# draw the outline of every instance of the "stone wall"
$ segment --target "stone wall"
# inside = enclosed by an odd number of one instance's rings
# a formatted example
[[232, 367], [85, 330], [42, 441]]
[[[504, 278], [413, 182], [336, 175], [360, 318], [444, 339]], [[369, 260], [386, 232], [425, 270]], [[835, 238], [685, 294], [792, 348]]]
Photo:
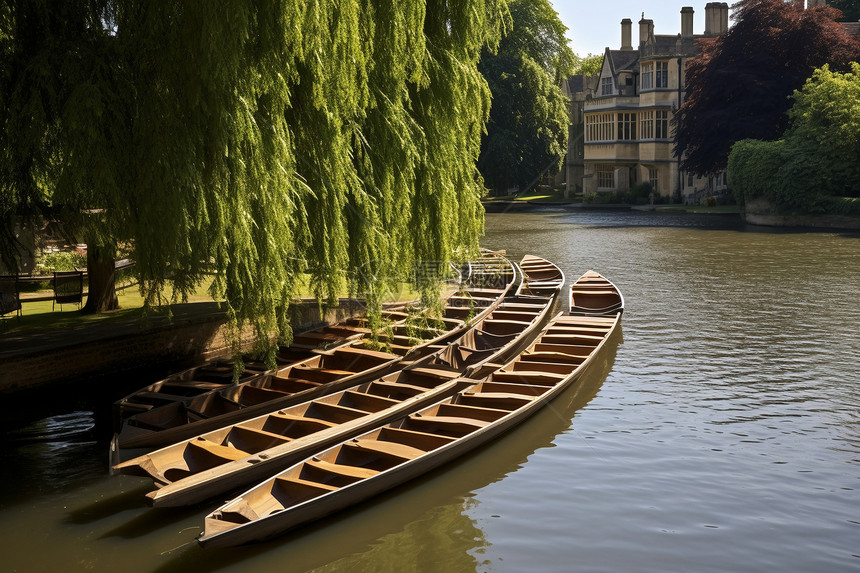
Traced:
[[[3, 352], [0, 356], [0, 395], [56, 384], [81, 382], [93, 377], [123, 376], [138, 370], [176, 371], [215, 357], [229, 354], [230, 350], [226, 336], [225, 319], [222, 312], [208, 310], [176, 315], [171, 321], [161, 318], [154, 319], [149, 325], [136, 323], [102, 328], [95, 326], [86, 333], [64, 332], [32, 340], [30, 345], [26, 340], [18, 340], [18, 350]], [[293, 322], [294, 331], [298, 332], [365, 313], [361, 302], [343, 299], [337, 307], [327, 309], [322, 317], [315, 301], [304, 301], [295, 307]], [[243, 333], [244, 345], [251, 346], [252, 334], [250, 329]]]

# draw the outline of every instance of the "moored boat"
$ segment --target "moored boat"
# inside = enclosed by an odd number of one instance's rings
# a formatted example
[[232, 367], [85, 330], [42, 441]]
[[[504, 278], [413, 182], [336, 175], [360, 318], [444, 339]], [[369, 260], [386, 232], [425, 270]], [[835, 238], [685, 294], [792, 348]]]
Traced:
[[620, 309], [612, 316], [565, 316], [551, 323], [525, 351], [488, 376], [444, 400], [329, 448], [296, 464], [228, 502], [205, 517], [203, 534], [197, 539], [203, 547], [231, 546], [272, 538], [300, 525], [336, 512], [379, 494], [455, 459], [511, 429], [579, 381], [601, 353], [612, 334], [618, 330], [622, 314]]
[[[216, 358], [203, 364], [186, 369], [139, 389], [116, 401], [112, 406], [114, 430], [119, 431], [124, 420], [136, 414], [178, 402], [187, 402], [200, 395], [217, 391], [262, 375], [269, 370], [261, 361], [245, 360], [241, 372], [236, 375], [233, 359]], [[346, 344], [368, 335], [371, 331], [360, 320], [350, 319], [334, 325], [327, 325], [297, 334], [290, 346], [279, 348], [276, 357], [277, 369], [282, 369], [314, 356], [314, 349], [329, 350], [337, 346]]]
[[[456, 292], [451, 296], [468, 296], [470, 301], [480, 301], [468, 319], [443, 316], [439, 318], [425, 316], [422, 310], [406, 309], [380, 339], [386, 352], [369, 347], [366, 336], [329, 350], [313, 349], [310, 357], [290, 364], [275, 371], [261, 374], [239, 383], [202, 392], [186, 399], [171, 400], [159, 406], [128, 416], [115, 435], [111, 447], [111, 463], [115, 464], [145, 450], [167, 445], [237, 422], [356, 385], [395, 369], [402, 360], [414, 361], [433, 352], [434, 345], [446, 343], [467, 330], [477, 320], [489, 314], [503, 299], [517, 278], [512, 264], [501, 256], [494, 255], [486, 259], [495, 261], [493, 276], [504, 276], [503, 288], [483, 288], [479, 272], [472, 279], [478, 287]], [[462, 308], [446, 302], [446, 308]]]
[[562, 288], [565, 281], [565, 277], [563, 271], [554, 263], [543, 258], [527, 254], [521, 260], [519, 264], [523, 274], [523, 281], [519, 288], [519, 294], [543, 295]]
[[611, 315], [623, 311], [624, 303], [623, 295], [612, 282], [596, 272], [589, 270], [578, 279], [571, 287], [569, 294], [569, 314], [592, 316]]
[[[546, 322], [555, 297], [533, 297], [513, 296], [507, 298], [488, 316], [477, 322], [474, 328], [449, 345], [441, 345], [434, 354], [395, 372], [359, 386], [201, 435], [116, 465], [113, 472], [151, 477], [159, 489], [146, 493], [151, 505], [159, 507], [191, 504], [270, 476], [312, 453], [344, 439], [443, 398], [472, 383], [460, 377], [494, 370], [529, 343]], [[508, 302], [516, 305], [514, 309], [505, 308]]]

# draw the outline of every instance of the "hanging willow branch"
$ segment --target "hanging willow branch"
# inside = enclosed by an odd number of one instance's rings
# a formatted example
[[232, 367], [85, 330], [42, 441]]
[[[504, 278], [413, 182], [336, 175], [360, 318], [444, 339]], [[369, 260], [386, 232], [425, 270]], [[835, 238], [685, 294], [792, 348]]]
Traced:
[[[484, 186], [474, 166], [490, 105], [488, 86], [475, 67], [483, 46], [495, 47], [508, 18], [505, 0], [313, 0], [207, 1], [98, 0], [30, 3], [0, 2], [0, 96], [3, 102], [0, 163], [1, 216], [8, 217], [26, 200], [46, 207], [64, 205], [70, 213], [97, 209], [105, 215], [87, 232], [131, 246], [143, 294], [150, 305], [184, 299], [214, 272], [213, 294], [225, 302], [238, 350], [239, 330], [250, 323], [263, 350], [290, 337], [288, 309], [305, 277], [320, 300], [333, 300], [347, 285], [377, 310], [386, 287], [419, 261], [444, 261], [474, 253], [484, 223], [479, 200]], [[439, 277], [416, 285], [429, 294]], [[86, 217], [74, 223], [85, 228]]]

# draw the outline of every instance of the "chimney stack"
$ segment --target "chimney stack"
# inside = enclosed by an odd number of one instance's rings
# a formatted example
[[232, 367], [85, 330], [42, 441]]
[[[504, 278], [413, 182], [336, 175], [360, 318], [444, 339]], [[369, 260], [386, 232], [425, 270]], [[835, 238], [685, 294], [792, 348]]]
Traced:
[[653, 34], [654, 25], [653, 20], [644, 18], [644, 12], [642, 18], [639, 22], [639, 42], [640, 46], [648, 40], [649, 36]]
[[628, 18], [624, 18], [621, 22], [622, 41], [621, 42], [621, 50], [628, 51], [632, 51], [632, 21]]
[[725, 2], [711, 2], [706, 5], [705, 10], [705, 36], [717, 36], [725, 33], [728, 29], [728, 4]]
[[685, 38], [692, 37], [694, 34], [693, 30], [694, 18], [694, 8], [687, 6], [681, 9], [681, 35]]

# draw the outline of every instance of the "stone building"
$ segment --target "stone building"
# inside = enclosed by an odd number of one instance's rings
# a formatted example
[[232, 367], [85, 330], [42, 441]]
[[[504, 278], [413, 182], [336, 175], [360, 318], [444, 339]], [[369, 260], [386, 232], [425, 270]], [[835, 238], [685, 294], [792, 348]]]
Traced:
[[[667, 198], [697, 203], [709, 197], [726, 191], [725, 173], [709, 178], [701, 178], [680, 171], [678, 158], [674, 156], [672, 117], [685, 98], [685, 73], [687, 60], [697, 53], [696, 39], [720, 35], [728, 29], [728, 3], [712, 2], [706, 5], [704, 34], [694, 34], [694, 8], [681, 8], [681, 33], [676, 35], [656, 35], [653, 21], [644, 17], [638, 23], [638, 44], [633, 47], [633, 23], [628, 17], [621, 21], [621, 47], [617, 51], [606, 47], [601, 73], [595, 78], [571, 78], [565, 87], [572, 100], [571, 143], [567, 160], [568, 190], [580, 189], [586, 194], [624, 191], [649, 182], [655, 194]], [[581, 188], [577, 178], [581, 172]]]

